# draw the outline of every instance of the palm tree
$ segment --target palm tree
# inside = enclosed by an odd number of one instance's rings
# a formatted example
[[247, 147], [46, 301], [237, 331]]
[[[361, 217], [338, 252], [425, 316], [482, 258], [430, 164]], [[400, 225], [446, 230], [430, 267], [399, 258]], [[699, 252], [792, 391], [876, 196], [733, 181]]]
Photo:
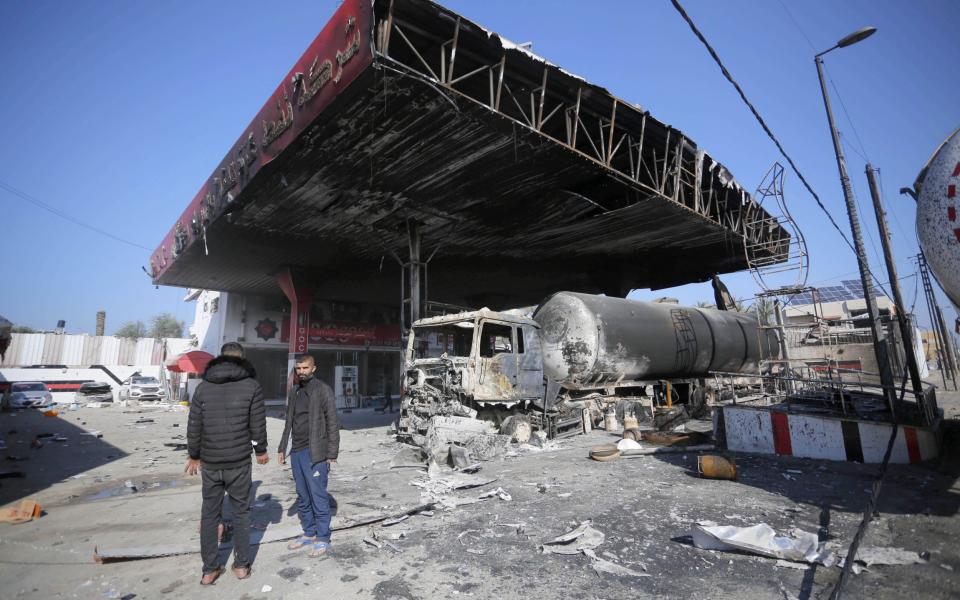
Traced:
[[774, 314], [774, 304], [771, 299], [764, 297], [758, 297], [747, 311], [756, 315], [761, 325], [770, 325]]

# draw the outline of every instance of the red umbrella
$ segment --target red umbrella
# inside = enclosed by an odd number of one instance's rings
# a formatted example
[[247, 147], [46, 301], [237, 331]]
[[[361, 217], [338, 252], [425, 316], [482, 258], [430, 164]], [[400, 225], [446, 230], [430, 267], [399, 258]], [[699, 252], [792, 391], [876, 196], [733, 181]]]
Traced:
[[166, 365], [168, 371], [182, 373], [191, 373], [202, 374], [205, 370], [207, 365], [214, 357], [210, 354], [203, 351], [196, 350], [180, 354], [168, 361]]

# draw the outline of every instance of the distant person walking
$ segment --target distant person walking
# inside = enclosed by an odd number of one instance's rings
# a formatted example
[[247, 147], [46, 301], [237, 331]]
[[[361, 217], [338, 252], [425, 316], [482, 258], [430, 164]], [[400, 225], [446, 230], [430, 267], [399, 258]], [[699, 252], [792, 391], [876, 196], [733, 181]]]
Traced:
[[221, 521], [224, 491], [230, 499], [234, 522], [234, 561], [232, 569], [238, 579], [249, 578], [251, 570], [249, 509], [251, 486], [251, 448], [256, 455], [257, 463], [263, 465], [269, 461], [263, 394], [252, 365], [244, 359], [244, 348], [234, 341], [222, 345], [221, 355], [210, 361], [199, 385], [194, 393], [190, 407], [187, 432], [189, 458], [184, 471], [189, 475], [202, 474], [201, 547], [203, 570], [201, 585], [211, 585], [223, 572], [225, 568], [217, 563], [219, 550], [218, 527]]
[[303, 532], [302, 536], [288, 545], [291, 550], [311, 546], [310, 556], [316, 557], [324, 555], [330, 547], [331, 500], [327, 490], [329, 472], [331, 465], [336, 464], [339, 448], [339, 422], [334, 395], [330, 387], [315, 377], [316, 366], [314, 358], [309, 355], [303, 355], [296, 362], [297, 383], [293, 386], [288, 396], [286, 420], [278, 451], [278, 462], [285, 465], [288, 440], [291, 444], [290, 459], [298, 497], [298, 512]]

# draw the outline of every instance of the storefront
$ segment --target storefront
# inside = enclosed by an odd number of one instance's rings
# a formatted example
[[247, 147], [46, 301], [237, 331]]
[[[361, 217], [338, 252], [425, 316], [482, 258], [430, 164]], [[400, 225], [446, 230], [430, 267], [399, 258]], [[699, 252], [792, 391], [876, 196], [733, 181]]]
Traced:
[[[379, 405], [388, 386], [392, 395], [397, 395], [401, 364], [399, 314], [396, 308], [380, 305], [323, 301], [311, 302], [307, 350], [316, 360], [318, 377], [334, 389], [340, 408]], [[285, 398], [289, 378], [288, 355], [290, 323], [290, 313], [283, 298], [265, 297], [205, 291], [189, 293], [186, 300], [196, 302], [195, 321], [191, 328], [200, 348], [216, 356], [222, 343], [236, 341], [244, 345], [247, 358], [253, 365], [267, 401], [277, 401]]]

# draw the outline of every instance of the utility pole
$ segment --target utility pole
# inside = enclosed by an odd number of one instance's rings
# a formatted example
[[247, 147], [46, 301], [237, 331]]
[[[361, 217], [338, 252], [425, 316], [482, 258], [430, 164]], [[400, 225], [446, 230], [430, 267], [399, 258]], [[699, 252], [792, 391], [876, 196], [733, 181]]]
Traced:
[[[885, 214], [878, 189], [875, 173], [872, 165], [868, 163], [865, 169], [875, 213], [879, 233], [895, 307], [908, 370], [911, 380], [912, 388], [919, 407], [925, 405], [925, 399], [923, 395], [923, 388], [916, 356], [912, 327], [905, 313], [905, 308], [890, 242], [890, 235]], [[924, 410], [925, 416], [928, 411]]]
[[856, 39], [856, 34], [849, 36], [833, 47], [816, 55], [815, 60], [821, 89], [832, 137], [843, 193], [852, 233], [854, 247], [866, 303], [870, 329], [873, 340], [875, 355], [880, 375], [881, 386], [892, 416], [895, 416], [896, 387], [890, 366], [886, 340], [881, 337], [877, 306], [872, 290], [869, 265], [864, 246], [856, 205], [841, 146], [839, 133], [836, 126], [825, 81], [822, 55], [836, 48], [844, 47], [862, 39], [873, 32], [870, 31]]

